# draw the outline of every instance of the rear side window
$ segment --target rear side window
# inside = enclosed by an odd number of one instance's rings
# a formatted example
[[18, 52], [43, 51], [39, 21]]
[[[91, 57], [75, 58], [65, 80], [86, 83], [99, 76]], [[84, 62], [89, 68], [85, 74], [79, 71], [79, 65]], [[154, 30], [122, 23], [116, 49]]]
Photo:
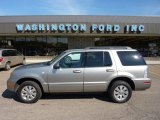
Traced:
[[2, 52], [2, 56], [10, 56], [10, 52], [7, 50], [3, 50]]
[[86, 58], [85, 67], [98, 67], [111, 66], [112, 64], [111, 58], [109, 53], [107, 52], [87, 52], [86, 54]]
[[146, 65], [146, 64], [142, 56], [136, 51], [118, 51], [117, 53], [123, 66], [129, 66], [142, 65]]
[[2, 55], [3, 56], [16, 56], [16, 51], [14, 50], [3, 50]]
[[10, 54], [9, 52], [10, 56], [16, 56], [16, 51], [14, 50], [9, 50]]
[[87, 52], [86, 57], [86, 62], [85, 67], [102, 67], [103, 65], [103, 52]]

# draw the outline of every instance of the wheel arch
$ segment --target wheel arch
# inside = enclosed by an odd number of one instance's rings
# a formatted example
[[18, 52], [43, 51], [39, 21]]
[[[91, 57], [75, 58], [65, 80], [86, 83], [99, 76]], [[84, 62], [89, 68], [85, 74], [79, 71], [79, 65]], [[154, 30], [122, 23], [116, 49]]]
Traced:
[[6, 70], [6, 66], [9, 62], [10, 68], [12, 67], [11, 60], [7, 60], [4, 64], [3, 68]]
[[113, 81], [112, 79], [108, 86], [108, 88], [110, 88], [112, 84], [116, 81], [122, 81], [126, 82], [131, 86], [132, 90], [135, 90], [135, 84], [134, 83], [130, 78], [126, 77], [116, 77], [118, 78], [114, 78]]
[[41, 83], [36, 79], [35, 78], [31, 78], [27, 77], [29, 78], [24, 78], [20, 79], [16, 82], [17, 86], [16, 91], [18, 90], [19, 85], [26, 81], [32, 81], [38, 84], [40, 87], [42, 91], [43, 94], [44, 92], [44, 90]]
[[9, 61], [8, 59], [5, 63], [5, 65], [8, 63], [12, 64], [11, 63], [10, 59]]

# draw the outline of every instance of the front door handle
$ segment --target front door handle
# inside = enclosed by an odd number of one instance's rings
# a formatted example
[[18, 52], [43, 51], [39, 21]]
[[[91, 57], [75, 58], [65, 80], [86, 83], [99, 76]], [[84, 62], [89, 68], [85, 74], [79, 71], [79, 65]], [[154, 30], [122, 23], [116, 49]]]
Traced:
[[81, 70], [73, 70], [73, 73], [81, 73]]
[[114, 69], [106, 69], [106, 72], [114, 72]]

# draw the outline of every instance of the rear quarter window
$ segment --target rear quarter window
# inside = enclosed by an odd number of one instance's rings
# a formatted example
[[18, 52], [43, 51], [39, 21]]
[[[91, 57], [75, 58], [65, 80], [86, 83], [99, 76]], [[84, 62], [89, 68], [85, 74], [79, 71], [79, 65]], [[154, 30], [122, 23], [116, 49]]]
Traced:
[[135, 51], [118, 51], [117, 53], [121, 62], [123, 66], [135, 66], [142, 65], [146, 65], [146, 63], [142, 56], [141, 56], [139, 52]]
[[109, 53], [108, 52], [104, 52], [104, 66], [112, 66], [112, 61]]
[[3, 50], [2, 52], [2, 56], [6, 57], [4, 56], [10, 56], [9, 51], [7, 50]]

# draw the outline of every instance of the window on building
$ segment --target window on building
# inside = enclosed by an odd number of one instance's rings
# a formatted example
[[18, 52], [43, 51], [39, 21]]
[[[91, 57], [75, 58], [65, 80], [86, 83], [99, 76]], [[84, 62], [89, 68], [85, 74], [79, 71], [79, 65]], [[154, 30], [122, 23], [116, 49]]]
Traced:
[[48, 55], [50, 56], [57, 55], [64, 51], [68, 49], [68, 39], [67, 38], [59, 37], [54, 37], [51, 36], [47, 37], [47, 43]]
[[7, 44], [6, 37], [0, 37], [0, 48], [7, 48]]
[[14, 46], [15, 50], [16, 49], [24, 55], [26, 55], [26, 44], [25, 37], [15, 37]]

